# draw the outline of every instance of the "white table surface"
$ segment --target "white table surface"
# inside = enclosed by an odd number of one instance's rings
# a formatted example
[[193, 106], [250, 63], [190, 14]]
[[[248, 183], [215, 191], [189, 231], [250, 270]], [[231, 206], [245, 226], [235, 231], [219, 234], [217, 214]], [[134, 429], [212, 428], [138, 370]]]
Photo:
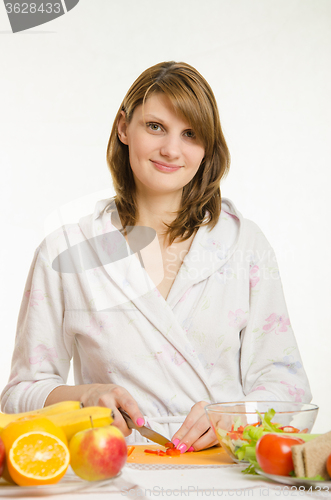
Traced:
[[[169, 498], [173, 499], [196, 498], [204, 499], [209, 498], [226, 498], [230, 500], [234, 498], [289, 498], [300, 498], [304, 499], [313, 498], [326, 498], [331, 500], [331, 491], [299, 491], [297, 487], [291, 487], [271, 482], [266, 479], [241, 474], [242, 466], [235, 464], [215, 466], [184, 466], [169, 469], [155, 468], [147, 469], [145, 465], [127, 464], [122, 471], [120, 476], [110, 481], [101, 483], [85, 482], [76, 477], [70, 468], [59, 484], [46, 490], [34, 489], [31, 494], [26, 488], [12, 487], [6, 491], [6, 487], [1, 488], [1, 496], [5, 498], [59, 498], [66, 500], [87, 499], [89, 495], [92, 500], [119, 499], [148, 499]], [[65, 491], [65, 487], [76, 489], [69, 491]]]

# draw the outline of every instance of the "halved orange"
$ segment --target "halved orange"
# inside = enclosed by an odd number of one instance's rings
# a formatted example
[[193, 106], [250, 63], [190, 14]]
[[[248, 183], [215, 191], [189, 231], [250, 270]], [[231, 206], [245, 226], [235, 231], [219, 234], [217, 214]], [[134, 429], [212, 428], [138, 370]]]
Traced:
[[64, 442], [56, 436], [46, 432], [40, 431], [32, 431], [19, 436], [14, 442], [10, 449], [7, 459], [9, 473], [13, 480], [20, 486], [44, 485], [57, 483], [64, 475], [69, 465], [70, 460], [70, 456], [68, 448]]

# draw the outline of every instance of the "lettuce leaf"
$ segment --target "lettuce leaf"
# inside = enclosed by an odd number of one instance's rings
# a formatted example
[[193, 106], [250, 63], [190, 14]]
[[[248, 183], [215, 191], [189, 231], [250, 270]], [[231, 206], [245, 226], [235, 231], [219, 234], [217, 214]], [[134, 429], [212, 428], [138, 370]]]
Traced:
[[257, 467], [252, 464], [250, 464], [247, 468], [241, 471], [243, 474], [258, 475], [259, 475], [256, 471]]
[[266, 412], [263, 418], [260, 413], [257, 410], [257, 413], [259, 416], [261, 420], [261, 424], [260, 428], [263, 428], [264, 431], [271, 432], [283, 432], [281, 428], [280, 430], [281, 424], [276, 423], [272, 423], [271, 421], [275, 414], [276, 413], [274, 409], [270, 409], [267, 413]]

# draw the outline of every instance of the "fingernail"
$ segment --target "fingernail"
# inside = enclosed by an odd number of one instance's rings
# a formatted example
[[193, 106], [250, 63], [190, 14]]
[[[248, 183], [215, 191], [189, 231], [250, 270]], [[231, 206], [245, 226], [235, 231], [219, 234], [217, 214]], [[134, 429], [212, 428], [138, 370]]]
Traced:
[[176, 438], [171, 442], [173, 443], [176, 448], [177, 446], [180, 441], [178, 438]]
[[191, 452], [195, 451], [192, 445], [191, 447], [186, 451]]
[[181, 453], [185, 453], [187, 449], [187, 445], [183, 443], [184, 444], [181, 444], [178, 448], [178, 449]]
[[141, 417], [139, 417], [136, 422], [138, 426], [140, 426], [144, 425], [145, 422], [143, 418]]

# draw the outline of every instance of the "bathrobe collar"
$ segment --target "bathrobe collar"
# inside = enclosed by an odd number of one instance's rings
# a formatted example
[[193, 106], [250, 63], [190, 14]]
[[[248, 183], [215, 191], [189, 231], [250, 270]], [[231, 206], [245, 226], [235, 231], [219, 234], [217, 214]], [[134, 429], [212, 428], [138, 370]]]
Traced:
[[[126, 305], [130, 304], [137, 308], [164, 337], [170, 342], [192, 367], [204, 385], [210, 398], [212, 399], [212, 391], [205, 370], [193, 350], [188, 349], [188, 341], [186, 332], [182, 327], [173, 311], [175, 307], [187, 291], [196, 284], [209, 278], [212, 274], [221, 269], [234, 253], [239, 242], [242, 216], [228, 199], [222, 199], [222, 211], [218, 222], [214, 228], [210, 230], [207, 226], [200, 227], [193, 240], [191, 247], [182, 264], [166, 300], [161, 295], [138, 259], [136, 255], [130, 255], [126, 258], [104, 266], [111, 280], [116, 283], [119, 289], [119, 294], [125, 295]], [[117, 210], [113, 200], [99, 200], [92, 215], [84, 217], [78, 222], [86, 240], [111, 231], [116, 231], [126, 244], [125, 237], [111, 224], [112, 210]], [[120, 309], [123, 305], [115, 305]], [[106, 308], [102, 311], [110, 310]]]
[[[238, 245], [241, 233], [242, 217], [230, 200], [222, 198], [222, 208], [219, 220], [215, 227], [210, 230], [207, 225], [200, 227], [193, 240], [189, 251], [185, 258], [173, 284], [166, 301], [170, 308], [174, 307], [190, 287], [209, 278], [212, 274], [221, 269], [232, 256]], [[141, 265], [136, 256], [130, 255], [130, 249], [124, 238], [112, 223], [112, 218], [117, 209], [113, 199], [107, 199], [98, 201], [93, 214], [80, 219], [79, 225], [86, 239], [92, 238], [111, 231], [118, 231], [120, 240], [128, 247], [128, 257], [105, 267], [107, 272], [114, 276], [115, 269], [123, 275], [119, 282], [123, 284], [123, 276], [125, 276], [125, 282], [129, 282], [131, 287], [140, 295], [144, 289], [144, 293], [155, 290], [155, 285], [148, 276], [146, 272], [142, 273]], [[127, 273], [132, 272], [134, 268], [139, 268], [139, 274], [143, 274], [143, 280], [139, 283], [135, 282], [136, 276], [131, 276]], [[133, 295], [129, 293], [131, 299]]]

